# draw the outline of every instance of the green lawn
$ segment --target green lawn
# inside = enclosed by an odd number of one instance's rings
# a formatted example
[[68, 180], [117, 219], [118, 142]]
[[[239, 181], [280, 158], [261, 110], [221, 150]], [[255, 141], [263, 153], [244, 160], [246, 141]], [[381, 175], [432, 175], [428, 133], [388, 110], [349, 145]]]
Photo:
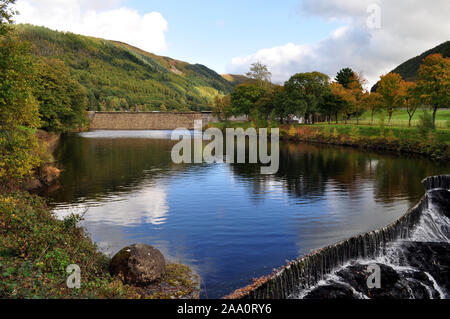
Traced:
[[[450, 128], [450, 109], [441, 109], [437, 111], [436, 118], [436, 127], [441, 129]], [[391, 126], [400, 127], [408, 127], [409, 116], [405, 110], [399, 110], [394, 112], [391, 121]], [[371, 112], [365, 112], [360, 118], [360, 124], [366, 125], [370, 124], [371, 120]], [[387, 125], [388, 117], [389, 116], [378, 113], [374, 117], [374, 124], [381, 125], [381, 120], [384, 116], [385, 125]], [[411, 126], [417, 126], [419, 122], [419, 115], [423, 114], [423, 110], [418, 109], [415, 113], [412, 119]], [[347, 122], [350, 123], [356, 123], [356, 119], [353, 119]]]

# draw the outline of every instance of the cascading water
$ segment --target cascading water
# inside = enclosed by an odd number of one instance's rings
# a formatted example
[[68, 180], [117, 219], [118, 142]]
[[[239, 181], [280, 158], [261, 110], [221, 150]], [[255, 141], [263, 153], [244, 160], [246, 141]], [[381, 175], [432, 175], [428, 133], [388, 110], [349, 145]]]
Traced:
[[[232, 298], [261, 299], [272, 298], [322, 298], [418, 298], [422, 299], [435, 298], [448, 298], [450, 291], [450, 175], [428, 177], [422, 182], [427, 192], [420, 202], [395, 222], [381, 229], [360, 235], [319, 250], [290, 263], [275, 273], [260, 280], [252, 286], [240, 289], [227, 297]], [[368, 270], [369, 266], [378, 266], [381, 286], [376, 288], [369, 288], [367, 278], [373, 273]]]
[[[418, 298], [423, 299], [448, 298], [450, 290], [449, 280], [450, 274], [450, 212], [448, 200], [450, 196], [450, 190], [441, 187], [427, 190], [427, 197], [428, 207], [424, 209], [417, 224], [411, 230], [410, 234], [405, 238], [389, 243], [384, 250], [373, 258], [366, 258], [351, 261], [327, 275], [314, 286], [304, 289], [290, 295], [289, 298], [304, 298], [308, 299], [325, 298]], [[380, 267], [381, 288], [369, 289], [366, 278], [372, 273], [368, 271], [368, 266], [375, 264]]]

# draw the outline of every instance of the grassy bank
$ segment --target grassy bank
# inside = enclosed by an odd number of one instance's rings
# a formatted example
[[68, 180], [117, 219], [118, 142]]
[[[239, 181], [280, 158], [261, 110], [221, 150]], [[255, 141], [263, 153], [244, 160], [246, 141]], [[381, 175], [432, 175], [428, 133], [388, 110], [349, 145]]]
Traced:
[[[446, 160], [450, 159], [450, 129], [437, 129], [433, 131], [423, 133], [418, 128], [376, 126], [343, 124], [328, 124], [323, 123], [312, 125], [279, 125], [281, 138], [296, 141], [311, 142], [350, 146], [365, 149], [383, 150], [419, 154], [436, 159]], [[210, 127], [216, 127], [222, 130], [226, 128], [248, 128], [254, 126], [251, 122], [223, 122], [221, 123], [212, 123]]]
[[[387, 125], [388, 119], [387, 115], [382, 113], [378, 113], [374, 114], [374, 119], [372, 124], [372, 117], [370, 111], [365, 111], [361, 116], [359, 120], [359, 125], [373, 125], [380, 126], [384, 121], [384, 125]], [[393, 114], [391, 120], [391, 126], [396, 127], [409, 127], [409, 116], [406, 110], [396, 110]], [[439, 109], [436, 115], [436, 128], [441, 129], [450, 129], [450, 109]], [[420, 122], [419, 118], [423, 112], [423, 111], [419, 109], [414, 114], [411, 121], [411, 127], [418, 127]], [[356, 124], [356, 119], [352, 119], [348, 121], [347, 120], [347, 124]], [[343, 119], [339, 118], [339, 123], [344, 123]]]
[[[110, 277], [107, 271], [108, 259], [102, 254], [98, 252], [96, 247], [86, 235], [83, 229], [76, 226], [78, 218], [73, 216], [64, 220], [58, 220], [53, 217], [49, 209], [41, 198], [21, 192], [0, 195], [0, 298], [117, 298], [138, 296], [136, 292], [132, 287], [123, 285], [119, 280]], [[82, 282], [81, 289], [69, 289], [66, 285], [67, 274], [66, 267], [71, 264], [80, 265]]]
[[[198, 297], [198, 291], [196, 279], [190, 268], [184, 265], [173, 263], [167, 264], [165, 277], [150, 287], [140, 288], [123, 284], [120, 279], [111, 277], [108, 270], [109, 264], [109, 258], [100, 252], [82, 228], [76, 225], [80, 218], [74, 215], [60, 221], [54, 217], [42, 198], [23, 192], [2, 193], [0, 195], [0, 298], [152, 298], [181, 298]], [[67, 276], [66, 269], [69, 264], [78, 264], [81, 269], [81, 289], [69, 289], [66, 284]]]

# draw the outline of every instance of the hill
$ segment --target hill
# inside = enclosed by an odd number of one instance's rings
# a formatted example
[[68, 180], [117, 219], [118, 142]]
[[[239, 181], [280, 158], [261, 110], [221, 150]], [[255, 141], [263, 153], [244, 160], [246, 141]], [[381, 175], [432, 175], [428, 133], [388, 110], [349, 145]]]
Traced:
[[215, 96], [229, 93], [233, 87], [233, 83], [225, 79], [214, 71], [200, 64], [193, 64], [149, 53], [124, 43], [78, 35], [71, 33], [54, 31], [47, 28], [29, 25], [17, 25], [16, 29], [20, 38], [31, 43], [33, 54], [39, 58], [48, 58], [61, 60], [70, 69], [70, 77], [81, 84], [85, 88], [87, 93], [89, 110], [132, 110], [149, 111], [158, 110], [162, 107], [171, 110], [208, 110]]
[[[450, 57], [450, 41], [447, 41], [429, 50], [420, 55], [413, 58], [403, 63], [389, 73], [396, 73], [401, 75], [404, 80], [411, 81], [415, 81], [417, 78], [419, 68], [422, 62], [428, 55], [437, 53], [441, 53], [445, 57]], [[372, 92], [376, 91], [377, 87], [378, 87], [378, 83], [372, 87]]]
[[227, 74], [222, 74], [222, 77], [232, 84], [234, 85], [238, 85], [243, 83], [250, 79], [249, 78], [243, 75]]

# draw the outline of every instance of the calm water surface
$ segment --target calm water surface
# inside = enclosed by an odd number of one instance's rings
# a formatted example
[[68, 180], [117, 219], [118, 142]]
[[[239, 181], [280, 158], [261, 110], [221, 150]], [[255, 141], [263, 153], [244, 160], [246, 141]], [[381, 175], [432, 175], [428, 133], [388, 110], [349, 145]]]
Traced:
[[256, 164], [205, 164], [177, 165], [172, 163], [170, 155], [171, 147], [177, 142], [169, 140], [170, 132], [141, 131], [137, 132], [111, 132], [99, 131], [64, 137], [55, 155], [64, 170], [61, 176], [61, 188], [49, 194], [55, 212], [61, 216], [73, 213], [85, 214], [83, 224], [104, 253], [112, 254], [131, 243], [148, 243], [160, 249], [168, 259], [188, 264], [196, 270], [202, 278], [203, 297], [220, 297], [249, 283], [249, 279], [270, 273], [275, 268], [310, 251], [363, 232], [373, 230], [392, 222], [418, 201], [424, 192], [420, 182], [425, 176], [450, 172], [450, 164], [407, 155], [399, 155], [364, 152], [349, 148], [303, 144], [280, 143], [280, 171], [274, 176], [260, 175], [260, 167]]

